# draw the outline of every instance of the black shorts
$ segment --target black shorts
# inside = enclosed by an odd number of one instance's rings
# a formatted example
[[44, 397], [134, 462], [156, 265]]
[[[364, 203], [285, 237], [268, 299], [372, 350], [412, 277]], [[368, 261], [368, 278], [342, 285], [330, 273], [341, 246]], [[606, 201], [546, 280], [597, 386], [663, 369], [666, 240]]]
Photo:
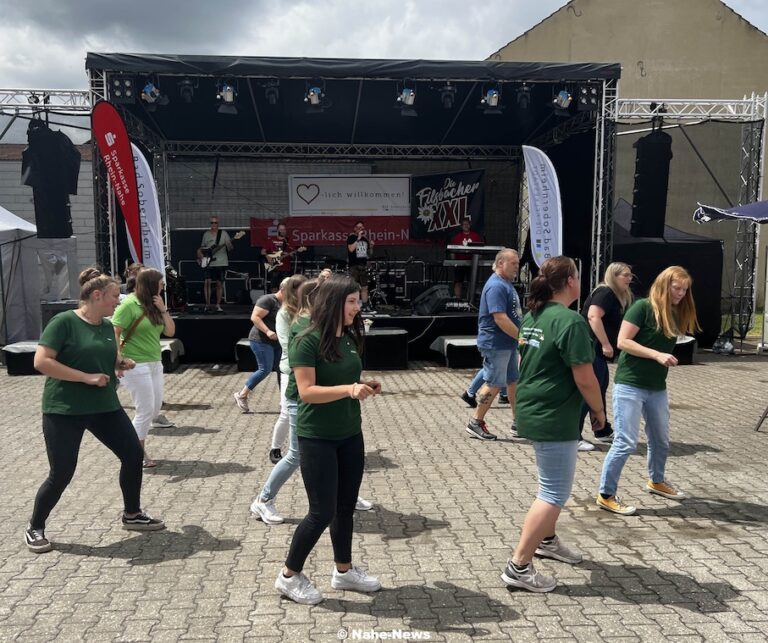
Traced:
[[223, 282], [223, 279], [225, 268], [217, 267], [208, 267], [203, 270], [204, 279], [214, 281]]
[[468, 280], [470, 276], [471, 272], [470, 267], [466, 266], [456, 266], [454, 269], [454, 283], [462, 283]]

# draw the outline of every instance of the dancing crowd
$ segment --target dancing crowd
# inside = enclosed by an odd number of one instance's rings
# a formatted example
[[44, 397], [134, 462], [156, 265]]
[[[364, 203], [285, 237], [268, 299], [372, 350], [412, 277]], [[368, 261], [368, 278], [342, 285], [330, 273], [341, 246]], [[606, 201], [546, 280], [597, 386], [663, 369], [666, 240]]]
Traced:
[[[583, 555], [561, 540], [555, 531], [558, 518], [571, 493], [579, 450], [585, 451], [582, 424], [587, 415], [596, 440], [612, 443], [604, 461], [596, 503], [604, 510], [625, 516], [636, 512], [616, 495], [623, 467], [637, 445], [641, 418], [648, 438], [648, 478], [643, 490], [675, 501], [686, 497], [667, 480], [665, 468], [669, 447], [669, 406], [666, 389], [667, 370], [678, 363], [672, 352], [678, 336], [698, 329], [689, 273], [679, 266], [668, 267], [657, 276], [647, 297], [632, 302], [630, 266], [611, 263], [600, 286], [588, 296], [582, 315], [570, 308], [580, 297], [580, 278], [574, 261], [562, 256], [546, 260], [529, 286], [525, 316], [513, 284], [520, 266], [517, 252], [505, 248], [499, 252], [480, 298], [477, 344], [484, 364], [461, 397], [474, 409], [465, 431], [474, 439], [494, 441], [484, 419], [499, 391], [506, 391], [513, 416], [511, 436], [532, 443], [538, 471], [538, 492], [526, 516], [517, 544], [501, 578], [506, 585], [536, 592], [553, 591], [557, 580], [534, 569], [534, 555], [576, 565]], [[294, 472], [300, 469], [310, 508], [293, 533], [283, 568], [278, 572], [275, 587], [280, 594], [300, 603], [316, 604], [324, 598], [304, 572], [305, 561], [326, 529], [330, 532], [335, 564], [331, 572], [332, 588], [366, 592], [378, 591], [381, 582], [352, 561], [353, 512], [372, 508], [359, 494], [365, 464], [361, 403], [381, 392], [381, 382], [362, 377], [363, 327], [360, 281], [326, 272], [314, 280], [297, 274], [283, 279], [276, 294], [262, 296], [253, 307], [251, 343], [259, 368], [233, 397], [240, 410], [249, 413], [248, 394], [279, 364], [280, 409], [268, 455], [275, 465], [250, 506], [254, 515], [269, 526], [285, 522], [274, 505], [279, 491]], [[163, 399], [163, 371], [160, 356], [160, 335], [172, 336], [176, 329], [163, 299], [164, 278], [159, 271], [139, 267], [132, 276], [133, 292], [121, 300], [120, 281], [91, 267], [80, 274], [80, 307], [56, 315], [43, 330], [33, 364], [46, 377], [42, 401], [42, 427], [51, 472], [38, 490], [25, 536], [26, 547], [37, 554], [53, 549], [45, 535], [46, 521], [74, 475], [82, 437], [87, 429], [120, 459], [119, 482], [123, 497], [122, 528], [129, 530], [160, 530], [166, 524], [145, 511], [141, 502], [142, 468], [155, 466], [146, 449], [147, 432], [159, 416]], [[607, 362], [618, 359], [612, 393], [613, 425], [606, 420]], [[130, 420], [117, 396], [118, 382], [129, 391], [136, 412]]]

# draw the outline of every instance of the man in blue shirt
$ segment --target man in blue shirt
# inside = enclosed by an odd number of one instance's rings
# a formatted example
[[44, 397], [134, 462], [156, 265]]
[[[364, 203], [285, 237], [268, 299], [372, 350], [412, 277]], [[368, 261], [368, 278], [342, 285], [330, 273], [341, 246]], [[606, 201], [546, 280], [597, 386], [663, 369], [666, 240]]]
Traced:
[[[505, 387], [514, 413], [515, 388], [519, 375], [518, 369], [517, 340], [522, 314], [519, 298], [512, 284], [519, 270], [519, 257], [516, 251], [506, 248], [497, 253], [494, 263], [494, 272], [484, 286], [481, 297], [478, 321], [477, 346], [483, 358], [483, 385], [476, 395], [477, 407], [466, 428], [471, 437], [486, 440], [495, 440], [496, 436], [488, 431], [484, 418], [499, 391]], [[513, 435], [515, 429], [513, 420]]]

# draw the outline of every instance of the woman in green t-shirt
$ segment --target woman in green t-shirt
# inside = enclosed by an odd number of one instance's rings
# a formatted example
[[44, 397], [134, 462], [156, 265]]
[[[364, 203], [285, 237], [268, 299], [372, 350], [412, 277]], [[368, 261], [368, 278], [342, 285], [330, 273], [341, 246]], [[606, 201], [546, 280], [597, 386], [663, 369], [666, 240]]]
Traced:
[[119, 299], [119, 282], [95, 268], [88, 268], [80, 274], [80, 308], [56, 314], [41, 334], [34, 360], [35, 368], [46, 376], [42, 401], [43, 430], [50, 467], [49, 474], [36, 495], [32, 517], [24, 535], [28, 549], [36, 553], [48, 552], [53, 547], [44, 532], [47, 519], [74, 475], [82, 437], [86, 428], [122, 461], [119, 479], [124, 501], [122, 524], [126, 530], [155, 530], [165, 528], [163, 521], [151, 517], [141, 510], [140, 497], [142, 478], [142, 449], [132, 425], [120, 404], [115, 388], [117, 381], [115, 371], [131, 370], [135, 365], [133, 360], [123, 357], [118, 350], [111, 322], [104, 318], [113, 314]]
[[518, 544], [501, 578], [507, 585], [535, 592], [550, 592], [556, 587], [555, 578], [536, 572], [532, 560], [535, 555], [570, 563], [582, 562], [582, 554], [566, 546], [555, 533], [556, 523], [562, 509], [570, 495], [575, 473], [580, 426], [580, 410], [583, 399], [589, 406], [593, 429], [601, 429], [605, 423], [605, 415], [598, 383], [592, 365], [594, 351], [586, 321], [576, 312], [568, 308], [580, 294], [580, 281], [575, 263], [570, 258], [559, 256], [547, 260], [541, 265], [539, 274], [531, 283], [527, 306], [529, 310], [520, 327], [520, 344], [521, 362], [519, 383], [516, 394], [516, 415], [519, 435], [531, 440], [535, 450], [539, 485], [537, 496], [527, 513]]
[[136, 364], [135, 368], [125, 373], [121, 380], [130, 393], [135, 409], [133, 425], [144, 451], [144, 467], [154, 467], [157, 463], [146, 455], [145, 442], [153, 419], [159, 416], [163, 400], [164, 380], [160, 341], [161, 333], [171, 338], [175, 332], [175, 323], [167, 309], [162, 294], [164, 286], [164, 276], [160, 271], [150, 268], [142, 268], [135, 275], [135, 290], [120, 303], [112, 318], [115, 336], [124, 356], [132, 359]]
[[618, 348], [622, 351], [614, 379], [612, 395], [615, 434], [613, 443], [604, 461], [597, 503], [603, 509], [622, 515], [633, 515], [637, 508], [622, 503], [616, 495], [620, 476], [627, 459], [636, 450], [641, 419], [645, 418], [645, 429], [648, 441], [647, 457], [649, 478], [644, 488], [646, 492], [670, 499], [681, 500], [686, 496], [665, 479], [665, 467], [669, 449], [669, 406], [666, 385], [667, 369], [679, 363], [672, 353], [679, 335], [694, 332], [698, 326], [689, 273], [681, 266], [671, 266], [661, 272], [653, 282], [647, 299], [641, 299], [634, 303], [625, 314], [618, 336]]
[[290, 344], [289, 362], [294, 374], [300, 400], [296, 426], [302, 475], [309, 502], [309, 512], [295, 530], [284, 568], [278, 574], [275, 587], [281, 594], [299, 603], [316, 604], [322, 600], [322, 595], [302, 572], [305, 562], [321, 535], [329, 526], [335, 561], [331, 582], [332, 588], [366, 592], [377, 591], [381, 586], [378, 580], [352, 564], [351, 555], [354, 511], [363, 474], [364, 448], [361, 424], [360, 401], [379, 393], [382, 387], [377, 381], [361, 381], [362, 363], [360, 357], [363, 345], [359, 284], [345, 276], [333, 276], [319, 286], [309, 328]]

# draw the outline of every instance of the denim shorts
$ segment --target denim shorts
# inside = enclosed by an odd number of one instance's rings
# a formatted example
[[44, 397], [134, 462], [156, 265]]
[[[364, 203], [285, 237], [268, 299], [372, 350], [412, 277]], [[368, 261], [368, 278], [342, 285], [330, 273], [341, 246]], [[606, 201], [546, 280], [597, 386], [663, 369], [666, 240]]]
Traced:
[[519, 380], [518, 357], [517, 349], [504, 350], [496, 349], [479, 349], [483, 358], [483, 379], [490, 387], [502, 389], [509, 384], [514, 384]]
[[545, 502], [562, 508], [570, 496], [575, 475], [578, 441], [571, 441], [533, 441], [539, 477], [539, 487], [537, 498]]

